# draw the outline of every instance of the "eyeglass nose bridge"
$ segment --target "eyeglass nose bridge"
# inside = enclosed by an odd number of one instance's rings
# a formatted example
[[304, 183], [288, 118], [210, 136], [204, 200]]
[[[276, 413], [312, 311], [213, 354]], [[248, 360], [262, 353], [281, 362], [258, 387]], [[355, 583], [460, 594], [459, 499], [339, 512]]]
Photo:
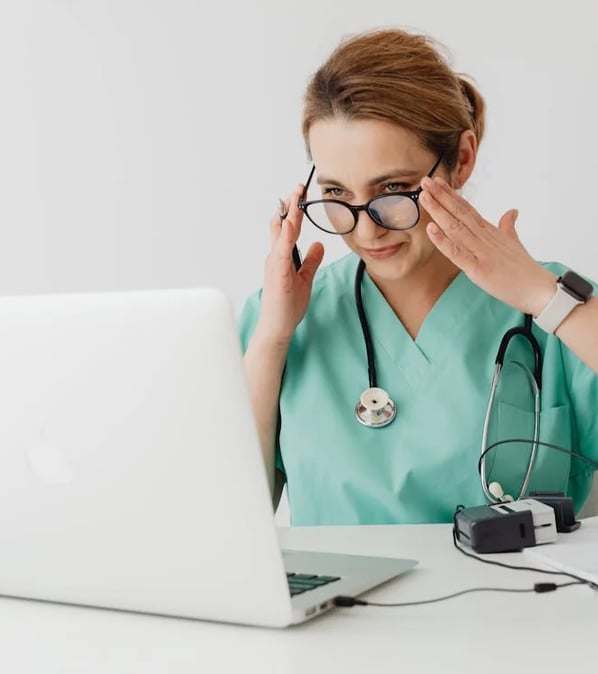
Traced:
[[[377, 195], [364, 204], [355, 206], [350, 204], [346, 204], [353, 214], [354, 220], [354, 225], [351, 231], [356, 228], [360, 211], [365, 211], [375, 224], [389, 230], [397, 230], [397, 228], [391, 227], [385, 224], [377, 217], [374, 209], [372, 209], [372, 203], [393, 195], [390, 194], [386, 195]], [[400, 229], [408, 229], [415, 226], [419, 222], [421, 215], [419, 204], [419, 197], [423, 189], [420, 187], [411, 192], [401, 194], [400, 196], [404, 198], [410, 198], [413, 202], [416, 208], [417, 213], [417, 217], [414, 223], [408, 227]]]

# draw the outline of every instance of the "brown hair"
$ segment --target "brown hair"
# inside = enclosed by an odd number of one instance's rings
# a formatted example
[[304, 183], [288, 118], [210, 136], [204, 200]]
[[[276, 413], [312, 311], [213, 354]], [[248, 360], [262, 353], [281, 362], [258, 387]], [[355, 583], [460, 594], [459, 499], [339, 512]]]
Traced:
[[443, 157], [443, 161], [449, 170], [456, 165], [459, 137], [464, 130], [471, 128], [480, 144], [484, 131], [485, 102], [479, 92], [464, 76], [454, 72], [431, 38], [396, 29], [375, 31], [357, 35], [342, 42], [309, 81], [306, 93], [302, 130], [309, 153], [308, 133], [310, 128], [316, 121], [340, 116], [349, 119], [377, 119], [395, 123], [415, 133], [426, 148]]

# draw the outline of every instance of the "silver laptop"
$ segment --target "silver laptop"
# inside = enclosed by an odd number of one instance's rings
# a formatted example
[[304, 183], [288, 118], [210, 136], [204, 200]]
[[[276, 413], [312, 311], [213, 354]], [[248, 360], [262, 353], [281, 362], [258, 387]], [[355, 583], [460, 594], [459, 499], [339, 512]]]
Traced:
[[270, 497], [243, 374], [240, 347], [232, 306], [221, 292], [208, 289], [176, 290], [0, 298], [0, 594], [35, 599], [235, 623], [280, 626], [301, 622], [331, 608], [336, 595], [356, 595], [414, 567], [416, 561], [280, 551]]

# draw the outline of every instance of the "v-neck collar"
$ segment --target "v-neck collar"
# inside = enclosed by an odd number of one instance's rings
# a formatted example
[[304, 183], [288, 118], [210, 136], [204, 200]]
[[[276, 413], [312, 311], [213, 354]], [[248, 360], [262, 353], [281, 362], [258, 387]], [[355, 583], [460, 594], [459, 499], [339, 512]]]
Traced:
[[414, 341], [369, 275], [365, 270], [361, 287], [365, 313], [369, 324], [374, 346], [377, 369], [380, 386], [384, 386], [384, 361], [390, 359], [400, 371], [401, 376], [415, 391], [430, 376], [430, 372], [458, 347], [457, 342], [461, 333], [467, 326], [469, 315], [487, 294], [474, 285], [463, 272], [459, 272], [439, 298], [425, 318]]

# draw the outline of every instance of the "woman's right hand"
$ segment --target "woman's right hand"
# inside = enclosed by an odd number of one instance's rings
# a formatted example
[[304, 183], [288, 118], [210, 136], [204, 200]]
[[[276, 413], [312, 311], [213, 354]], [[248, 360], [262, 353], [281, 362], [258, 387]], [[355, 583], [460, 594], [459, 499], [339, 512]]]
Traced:
[[306, 255], [300, 270], [296, 271], [292, 257], [292, 250], [299, 237], [303, 217], [303, 213], [298, 207], [298, 202], [303, 192], [303, 185], [299, 185], [297, 189], [286, 202], [288, 213], [283, 220], [278, 213], [270, 220], [271, 250], [265, 262], [264, 281], [262, 294], [260, 315], [255, 334], [275, 345], [286, 348], [297, 326], [304, 316], [308, 307], [314, 276], [323, 259], [324, 249], [321, 243], [317, 242], [311, 245]]

